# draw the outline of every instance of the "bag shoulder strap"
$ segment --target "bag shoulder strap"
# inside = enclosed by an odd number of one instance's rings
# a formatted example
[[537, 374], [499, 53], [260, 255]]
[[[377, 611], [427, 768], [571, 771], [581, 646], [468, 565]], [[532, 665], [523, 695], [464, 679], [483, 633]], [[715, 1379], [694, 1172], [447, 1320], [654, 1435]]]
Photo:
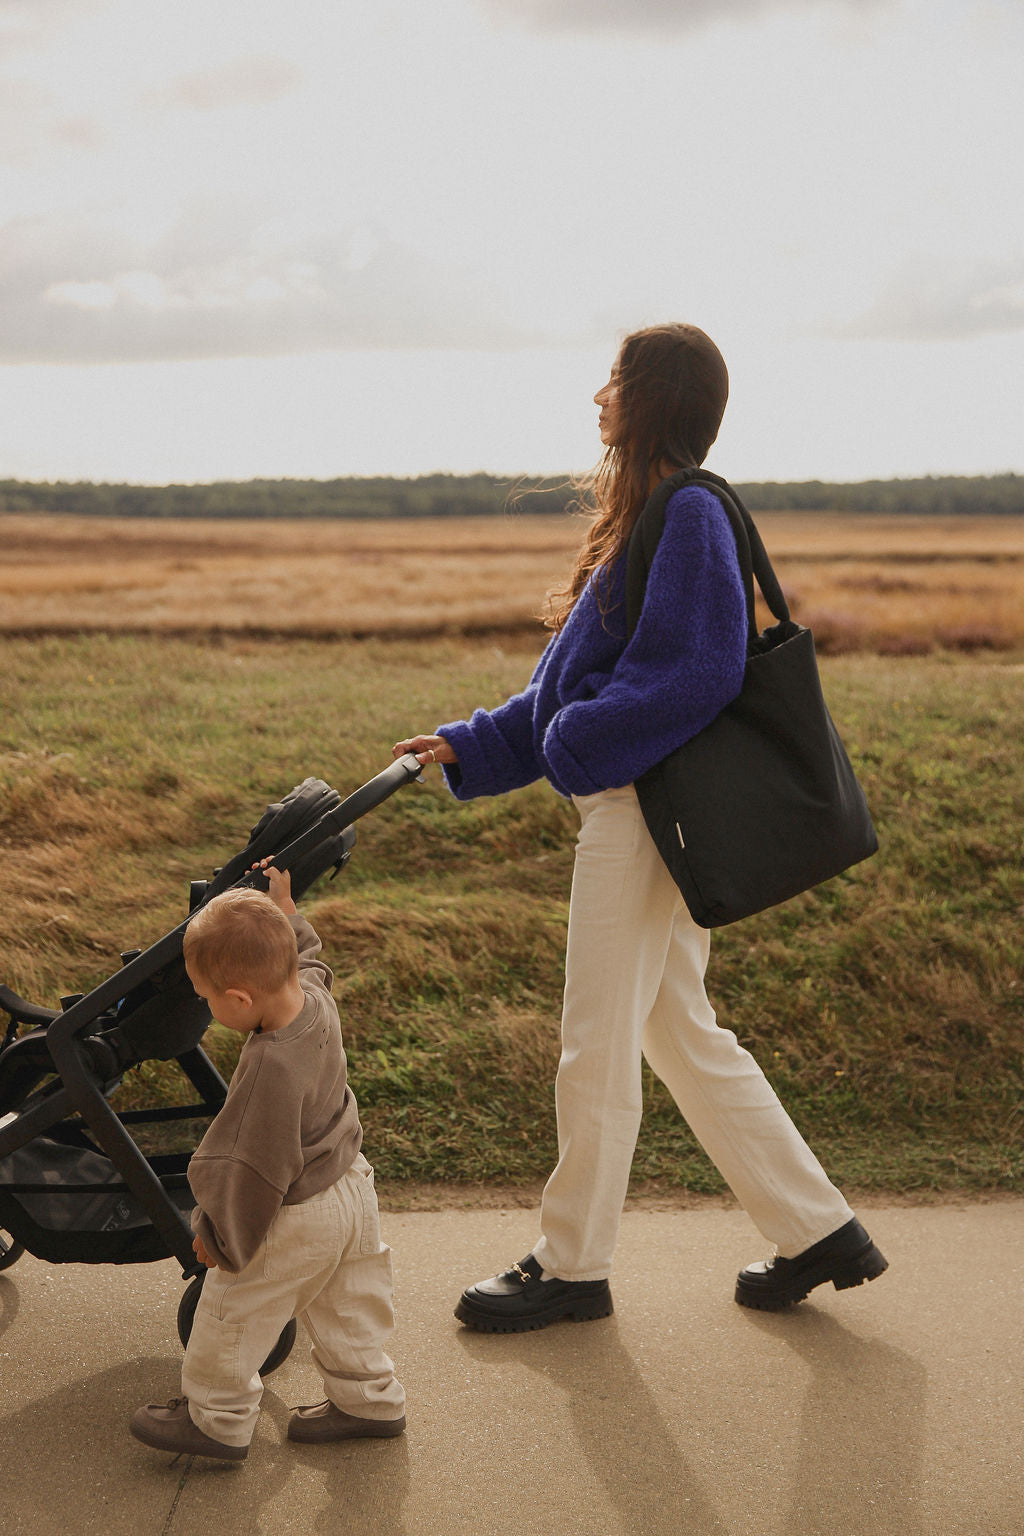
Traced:
[[663, 531], [667, 504], [677, 490], [690, 485], [700, 486], [712, 492], [718, 499], [730, 521], [736, 542], [738, 560], [746, 597], [749, 645], [753, 648], [757, 639], [753, 583], [755, 576], [768, 608], [779, 622], [790, 620], [789, 608], [754, 521], [735, 491], [726, 480], [700, 467], [677, 470], [657, 486], [645, 504], [630, 535], [627, 548], [626, 599], [628, 633], [632, 635], [638, 621], [651, 564]]

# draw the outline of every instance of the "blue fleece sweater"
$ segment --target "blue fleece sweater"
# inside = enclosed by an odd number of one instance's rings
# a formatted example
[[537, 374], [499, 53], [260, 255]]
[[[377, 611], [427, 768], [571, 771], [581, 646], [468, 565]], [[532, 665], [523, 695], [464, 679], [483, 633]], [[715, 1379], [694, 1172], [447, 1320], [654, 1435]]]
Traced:
[[525, 690], [490, 712], [478, 708], [470, 719], [437, 727], [456, 752], [458, 763], [444, 769], [449, 786], [459, 800], [502, 793], [544, 777], [563, 795], [585, 795], [628, 784], [709, 723], [740, 692], [745, 668], [747, 624], [745, 602], [732, 528], [716, 497], [702, 487], [681, 487], [667, 503], [664, 530], [651, 564], [641, 616], [627, 645], [624, 554], [609, 567], [603, 614], [592, 577], [560, 632], [549, 641]]

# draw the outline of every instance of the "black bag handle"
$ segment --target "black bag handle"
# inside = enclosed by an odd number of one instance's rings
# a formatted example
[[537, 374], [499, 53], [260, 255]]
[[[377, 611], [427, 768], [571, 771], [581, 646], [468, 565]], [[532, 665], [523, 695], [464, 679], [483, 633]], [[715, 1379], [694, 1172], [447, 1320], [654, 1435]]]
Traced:
[[755, 576], [767, 606], [777, 620], [784, 622], [790, 619], [789, 607], [753, 519], [735, 491], [726, 480], [700, 467], [691, 467], [676, 471], [657, 486], [642, 509], [629, 539], [627, 553], [626, 596], [628, 634], [632, 635], [640, 614], [649, 570], [664, 527], [665, 509], [673, 494], [683, 486], [698, 485], [711, 491], [718, 499], [730, 521], [736, 541], [738, 560], [745, 591], [748, 622], [748, 649], [756, 649], [758, 636], [755, 615], [753, 581]]

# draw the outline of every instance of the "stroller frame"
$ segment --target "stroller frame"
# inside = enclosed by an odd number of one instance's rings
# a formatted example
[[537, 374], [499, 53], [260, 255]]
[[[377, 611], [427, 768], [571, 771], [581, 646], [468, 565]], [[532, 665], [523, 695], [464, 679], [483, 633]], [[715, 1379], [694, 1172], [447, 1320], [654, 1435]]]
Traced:
[[[124, 967], [85, 995], [63, 999], [60, 1011], [34, 1005], [0, 986], [0, 1006], [11, 1018], [0, 1052], [0, 1091], [7, 1077], [13, 1079], [16, 1102], [0, 1102], [0, 1162], [47, 1132], [72, 1140], [84, 1130], [115, 1169], [152, 1226], [131, 1229], [139, 1235], [134, 1248], [112, 1258], [55, 1258], [49, 1262], [147, 1262], [173, 1256], [181, 1264], [184, 1280], [195, 1280], [206, 1273], [192, 1249], [193, 1234], [186, 1218], [167, 1192], [170, 1184], [185, 1189], [186, 1154], [146, 1157], [130, 1135], [130, 1125], [166, 1120], [212, 1118], [224, 1102], [228, 1086], [199, 1043], [211, 1019], [205, 1005], [180, 978], [163, 994], [153, 988], [168, 971], [184, 974], [181, 942], [190, 917], [223, 889], [267, 888], [267, 879], [250, 865], [270, 855], [278, 868], [291, 873], [293, 894], [298, 896], [331, 867], [336, 873], [347, 860], [357, 837], [352, 823], [412, 780], [420, 780], [420, 763], [407, 753], [344, 800], [321, 781], [308, 779], [266, 812], [245, 849], [206, 882], [192, 882], [189, 918], [144, 951], [124, 954]], [[107, 1101], [130, 1068], [153, 1058], [176, 1061], [200, 1097], [199, 1104], [116, 1112]], [[275, 820], [286, 825], [304, 790], [316, 806], [330, 806], [280, 847], [261, 847], [257, 833], [273, 834]], [[181, 1015], [181, 1036], [165, 1051], [146, 1048], [163, 1029], [173, 1036], [174, 1017]], [[0, 1270], [12, 1265], [25, 1248], [14, 1231], [14, 1245], [0, 1241]], [[0, 1186], [11, 1194], [52, 1192], [52, 1187], [14, 1183]], [[18, 1024], [30, 1025], [29, 1034], [18, 1036]], [[18, 1096], [19, 1074], [29, 1090]], [[96, 1186], [80, 1185], [76, 1192], [95, 1192]], [[196, 1284], [190, 1308], [193, 1312], [200, 1288]], [[122, 1185], [100, 1186], [115, 1193]]]

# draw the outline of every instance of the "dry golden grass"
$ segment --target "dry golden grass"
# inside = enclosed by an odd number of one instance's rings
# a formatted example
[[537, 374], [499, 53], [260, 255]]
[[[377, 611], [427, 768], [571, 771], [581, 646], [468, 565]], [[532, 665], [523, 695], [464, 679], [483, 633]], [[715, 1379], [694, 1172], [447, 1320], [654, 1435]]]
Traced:
[[263, 631], [312, 635], [392, 635], [512, 629], [532, 624], [549, 584], [569, 563], [580, 533], [579, 523], [540, 517], [418, 520], [414, 522], [124, 520], [13, 516], [0, 517], [0, 536], [8, 555], [0, 580], [0, 629], [10, 631], [137, 630], [156, 633], [189, 630]]
[[913, 564], [896, 554], [888, 559], [813, 562], [798, 557], [777, 559], [777, 566], [793, 615], [813, 629], [818, 649], [831, 652], [868, 649], [893, 654], [926, 653], [937, 645], [953, 650], [1012, 649], [1024, 640], [1024, 558], [978, 556]]
[[[404, 521], [184, 520], [87, 519], [61, 515], [0, 515], [0, 535], [6, 558], [0, 576], [0, 630], [10, 633], [65, 633], [82, 630], [163, 634], [214, 630], [318, 636], [404, 636], [532, 629], [547, 590], [567, 573], [584, 528], [577, 518], [514, 516]], [[758, 523], [798, 620], [811, 625], [821, 650], [927, 651], [937, 645], [955, 649], [1011, 649], [1024, 641], [1024, 521], [1008, 518], [914, 518], [774, 513], [760, 515]]]

